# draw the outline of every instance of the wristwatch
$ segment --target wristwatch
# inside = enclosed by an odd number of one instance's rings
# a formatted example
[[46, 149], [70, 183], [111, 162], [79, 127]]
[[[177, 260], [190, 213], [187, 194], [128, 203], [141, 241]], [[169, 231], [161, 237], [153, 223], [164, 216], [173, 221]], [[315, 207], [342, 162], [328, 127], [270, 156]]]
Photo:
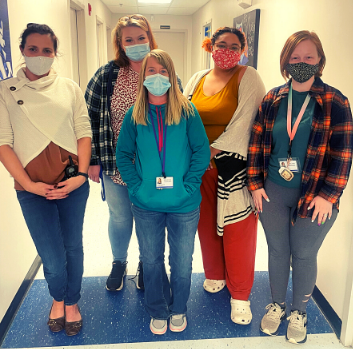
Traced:
[[77, 172], [77, 176], [82, 175], [80, 176], [84, 176], [88, 181], [88, 177], [89, 178], [87, 173], [79, 172]]

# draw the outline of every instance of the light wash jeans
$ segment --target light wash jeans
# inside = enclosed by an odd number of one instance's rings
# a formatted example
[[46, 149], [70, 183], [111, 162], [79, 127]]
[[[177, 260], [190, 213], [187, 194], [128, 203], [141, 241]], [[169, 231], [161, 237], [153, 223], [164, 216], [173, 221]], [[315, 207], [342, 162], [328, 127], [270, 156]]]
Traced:
[[17, 191], [17, 195], [24, 217], [38, 253], [42, 260], [44, 273], [45, 278], [48, 284], [50, 295], [57, 301], [64, 301], [66, 305], [72, 305], [77, 303], [80, 298], [81, 287], [83, 271], [83, 258], [82, 231], [84, 215], [87, 200], [89, 193], [89, 185], [87, 181], [84, 184], [69, 194], [67, 198], [58, 200], [48, 200], [44, 197], [25, 191]]
[[123, 263], [127, 260], [127, 253], [132, 233], [133, 223], [133, 217], [131, 209], [131, 202], [129, 198], [127, 187], [119, 184], [114, 183], [112, 179], [108, 176], [103, 174], [105, 189], [106, 200], [109, 208], [109, 215], [108, 232], [114, 261], [119, 261]]
[[[134, 216], [137, 236], [142, 243], [141, 248], [141, 252], [144, 271], [144, 280], [145, 292], [144, 296], [146, 309], [150, 316], [157, 319], [167, 319], [174, 314], [185, 314], [187, 310], [186, 304], [188, 300], [190, 292], [192, 267], [192, 257], [194, 250], [194, 244], [195, 236], [199, 219], [199, 208], [187, 213], [168, 213], [148, 211], [132, 205], [132, 209]], [[168, 231], [168, 241], [170, 248], [169, 262], [171, 269], [170, 282], [166, 273], [164, 261], [165, 243], [165, 227]]]

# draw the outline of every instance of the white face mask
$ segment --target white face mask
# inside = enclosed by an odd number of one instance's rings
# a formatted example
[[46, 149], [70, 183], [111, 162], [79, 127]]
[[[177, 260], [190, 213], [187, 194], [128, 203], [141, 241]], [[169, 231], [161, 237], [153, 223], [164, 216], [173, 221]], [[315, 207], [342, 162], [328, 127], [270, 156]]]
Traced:
[[26, 66], [29, 70], [29, 71], [38, 76], [44, 75], [48, 73], [51, 68], [52, 64], [53, 64], [54, 58], [41, 56], [33, 57], [28, 57], [24, 55], [25, 63], [26, 61]]

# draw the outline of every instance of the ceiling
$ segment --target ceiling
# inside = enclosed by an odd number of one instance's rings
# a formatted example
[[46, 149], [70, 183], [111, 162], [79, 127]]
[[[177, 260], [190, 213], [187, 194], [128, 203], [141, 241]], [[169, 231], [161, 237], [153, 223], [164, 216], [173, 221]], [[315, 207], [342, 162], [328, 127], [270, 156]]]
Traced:
[[159, 15], [157, 14], [180, 15], [191, 15], [208, 2], [211, 0], [174, 0], [169, 4], [154, 4], [152, 0], [151, 0], [151, 4], [139, 4], [137, 0], [100, 0], [114, 13], [119, 13], [130, 14], [139, 13], [144, 15], [147, 14], [152, 14]]

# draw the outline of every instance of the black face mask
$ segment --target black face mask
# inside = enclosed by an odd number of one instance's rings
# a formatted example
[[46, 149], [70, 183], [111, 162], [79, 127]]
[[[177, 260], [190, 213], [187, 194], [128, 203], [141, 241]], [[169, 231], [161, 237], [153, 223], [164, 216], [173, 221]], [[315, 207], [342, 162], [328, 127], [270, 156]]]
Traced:
[[307, 81], [318, 72], [319, 68], [319, 64], [314, 65], [308, 64], [304, 62], [299, 62], [301, 63], [290, 64], [288, 63], [286, 67], [286, 71], [292, 76], [293, 80], [294, 80], [300, 83], [303, 83]]

